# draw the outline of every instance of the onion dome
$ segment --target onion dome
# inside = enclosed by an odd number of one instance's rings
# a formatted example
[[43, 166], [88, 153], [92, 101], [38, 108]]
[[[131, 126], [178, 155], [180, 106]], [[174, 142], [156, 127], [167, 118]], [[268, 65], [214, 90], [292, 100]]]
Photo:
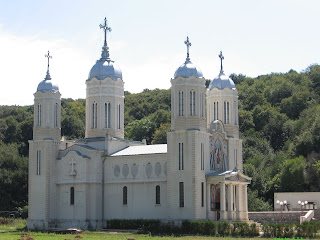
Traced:
[[44, 80], [40, 82], [37, 88], [37, 91], [46, 92], [48, 91], [55, 92], [59, 91], [59, 89], [58, 85], [54, 84], [52, 81], [49, 71], [49, 59], [53, 57], [49, 55], [51, 54], [49, 52], [48, 50], [48, 54], [45, 55], [46, 58], [48, 58], [48, 66], [46, 76]]
[[223, 70], [222, 61], [224, 58], [221, 51], [219, 56], [221, 60], [221, 69], [219, 74], [218, 77], [214, 78], [211, 82], [209, 86], [209, 90], [211, 90], [214, 88], [218, 88], [216, 89], [222, 90], [226, 88], [232, 89], [236, 89], [235, 85], [232, 79], [225, 75]]
[[185, 63], [183, 64], [175, 71], [174, 78], [176, 78], [180, 76], [184, 78], [188, 78], [192, 76], [199, 78], [203, 77], [202, 71], [197, 67], [190, 61], [189, 52], [189, 47], [191, 46], [191, 42], [189, 42], [189, 38], [187, 36], [187, 40], [184, 42], [187, 46], [187, 57]]
[[109, 30], [110, 33], [112, 28], [108, 27], [106, 17], [104, 20], [104, 25], [100, 24], [100, 29], [101, 27], [104, 31], [105, 35], [104, 45], [102, 48], [102, 52], [101, 57], [91, 69], [89, 73], [88, 80], [88, 81], [93, 78], [97, 78], [98, 80], [102, 80], [106, 78], [106, 77], [110, 77], [111, 79], [116, 80], [119, 78], [122, 78], [122, 72], [118, 66], [110, 59], [109, 51], [109, 47], [107, 45], [106, 35]]
[[37, 88], [37, 91], [46, 92], [48, 91], [55, 92], [59, 91], [59, 89], [58, 85], [54, 84], [51, 79], [50, 74], [48, 69], [46, 76], [44, 80], [40, 82]]

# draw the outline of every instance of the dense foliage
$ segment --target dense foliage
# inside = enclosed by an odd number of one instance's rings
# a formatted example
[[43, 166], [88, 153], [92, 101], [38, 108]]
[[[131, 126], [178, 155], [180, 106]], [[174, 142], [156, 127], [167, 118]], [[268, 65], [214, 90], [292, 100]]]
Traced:
[[[300, 191], [320, 191], [320, 66], [312, 65], [301, 73], [291, 70], [286, 73], [273, 73], [253, 78], [242, 75], [231, 74], [239, 93], [239, 119], [241, 136], [243, 144], [244, 173], [253, 178], [248, 192], [249, 210], [272, 210], [273, 192]], [[27, 170], [28, 140], [32, 138], [33, 116], [33, 106], [22, 107], [16, 106], [0, 106], [0, 183], [1, 189], [0, 209], [11, 210], [16, 207], [23, 207], [27, 201]], [[166, 143], [166, 133], [170, 128], [170, 117], [171, 91], [157, 89], [153, 90], [145, 89], [142, 93], [134, 94], [125, 91], [125, 137], [134, 140], [146, 139], [148, 144]], [[62, 135], [69, 139], [84, 137], [85, 130], [85, 100], [62, 99]]]

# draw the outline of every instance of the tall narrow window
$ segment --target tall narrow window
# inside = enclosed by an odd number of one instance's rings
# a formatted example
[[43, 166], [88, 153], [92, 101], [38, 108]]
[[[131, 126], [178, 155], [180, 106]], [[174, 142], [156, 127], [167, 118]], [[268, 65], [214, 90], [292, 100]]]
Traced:
[[41, 126], [41, 119], [42, 121], [41, 117], [42, 113], [41, 112], [41, 104], [38, 104], [37, 108], [38, 106], [37, 111], [37, 126]]
[[204, 182], [201, 182], [201, 207], [204, 207]]
[[201, 117], [204, 117], [204, 95], [201, 91], [200, 97], [201, 111]]
[[92, 127], [91, 125], [92, 129], [93, 129], [95, 125], [94, 120], [95, 122], [95, 105], [93, 102], [92, 107]]
[[193, 116], [197, 115], [195, 113], [195, 93], [193, 90]]
[[190, 92], [190, 116], [195, 116], [195, 91], [193, 90], [191, 91]]
[[225, 123], [229, 124], [229, 102], [227, 102], [227, 120], [226, 118], [227, 122]]
[[58, 125], [58, 105], [56, 102], [54, 109], [54, 126], [57, 127]]
[[201, 166], [201, 170], [204, 170], [204, 145], [205, 144], [201, 143], [200, 148], [201, 149], [200, 152]]
[[123, 188], [123, 205], [127, 205], [127, 188], [125, 185]]
[[183, 182], [179, 182], [179, 207], [184, 207], [184, 184]]
[[219, 118], [219, 109], [218, 102], [216, 102], [216, 114], [217, 112], [216, 116], [216, 120], [220, 119]]
[[183, 143], [179, 143], [179, 170], [184, 170], [184, 160], [183, 147]]
[[74, 187], [71, 187], [70, 190], [70, 205], [74, 205]]
[[160, 187], [158, 184], [156, 187], [156, 204], [160, 204]]
[[226, 124], [226, 102], [224, 102], [224, 124]]
[[118, 125], [118, 129], [122, 128], [121, 127], [121, 112], [120, 103], [118, 106], [118, 123], [117, 123]]
[[234, 152], [234, 158], [235, 164], [235, 168], [237, 168], [238, 163], [237, 154], [238, 156], [237, 151], [237, 149], [235, 149]]
[[216, 102], [214, 102], [214, 120], [216, 120]]
[[179, 104], [178, 108], [179, 112], [179, 116], [183, 116], [184, 114], [184, 109], [183, 111], [184, 103], [183, 91], [179, 91]]
[[97, 128], [97, 103], [95, 103], [95, 128]]
[[108, 128], [111, 128], [111, 103], [108, 103], [108, 120], [107, 118], [108, 124]]
[[237, 111], [236, 101], [234, 101], [233, 110], [234, 124], [237, 125], [237, 120], [236, 109]]
[[97, 128], [97, 110], [98, 106], [97, 108], [97, 103], [93, 103], [92, 106], [92, 128]]
[[105, 103], [105, 128], [110, 128], [110, 103]]
[[41, 150], [37, 150], [36, 166], [36, 175], [40, 175], [41, 173]]

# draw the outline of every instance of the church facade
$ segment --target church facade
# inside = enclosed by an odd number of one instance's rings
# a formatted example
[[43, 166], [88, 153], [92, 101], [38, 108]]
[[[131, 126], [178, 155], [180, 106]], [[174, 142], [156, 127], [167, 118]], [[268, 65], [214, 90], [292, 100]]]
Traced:
[[53, 227], [75, 227], [83, 229], [95, 229], [104, 227], [107, 219], [157, 219], [175, 221], [187, 219], [206, 219], [216, 221], [248, 221], [247, 185], [252, 180], [242, 173], [242, 142], [239, 136], [238, 113], [238, 93], [234, 83], [224, 73], [222, 66], [223, 57], [221, 52], [221, 72], [210, 84], [209, 89], [205, 88], [205, 79], [200, 69], [191, 62], [189, 55], [190, 44], [188, 37], [185, 42], [188, 51], [186, 60], [176, 71], [171, 81], [171, 129], [167, 134], [167, 144], [146, 145], [145, 141], [139, 142], [124, 139], [124, 84], [121, 70], [110, 58], [106, 35], [109, 30], [106, 19], [100, 26], [106, 34], [101, 57], [92, 68], [86, 81], [86, 139], [74, 140], [61, 140], [61, 96], [58, 86], [53, 83], [49, 71], [49, 51], [47, 76], [40, 82], [34, 97], [34, 126], [33, 139], [29, 141], [29, 216], [27, 225], [29, 229], [43, 229]]

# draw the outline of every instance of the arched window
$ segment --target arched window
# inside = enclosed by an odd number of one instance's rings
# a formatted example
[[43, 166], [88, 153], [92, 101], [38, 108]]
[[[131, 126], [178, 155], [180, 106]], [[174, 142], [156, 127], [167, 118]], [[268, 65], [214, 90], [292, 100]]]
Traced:
[[97, 128], [97, 103], [93, 103], [92, 106], [92, 128]]
[[37, 150], [37, 155], [36, 170], [36, 175], [40, 175], [41, 173], [41, 150]]
[[41, 112], [41, 104], [38, 104], [37, 109], [37, 126], [41, 126], [41, 119], [42, 121], [41, 117], [42, 113]]
[[160, 187], [158, 184], [156, 187], [156, 204], [160, 204]]
[[192, 90], [190, 92], [190, 116], [195, 116], [195, 92], [196, 91]]
[[214, 120], [218, 120], [219, 118], [218, 109], [219, 111], [218, 106], [218, 102], [214, 102]]
[[183, 91], [179, 91], [179, 104], [178, 108], [179, 112], [179, 116], [184, 116], [184, 108], [183, 110], [184, 106], [184, 98], [183, 94], [184, 95]]
[[54, 126], [57, 127], [58, 125], [58, 103], [56, 103], [54, 107]]
[[109, 103], [105, 103], [105, 128], [110, 128], [111, 126], [111, 115], [110, 117], [111, 111], [111, 104]]
[[71, 187], [70, 190], [70, 205], [74, 205], [74, 187]]
[[201, 117], [204, 117], [204, 107], [205, 103], [204, 105], [205, 102], [204, 95], [201, 91], [200, 96], [200, 103]]
[[127, 188], [125, 185], [123, 188], [123, 205], [127, 205]]
[[226, 101], [224, 103], [224, 124], [229, 124], [229, 103], [230, 102]]
[[179, 154], [178, 159], [179, 157], [178, 161], [179, 159], [179, 170], [184, 170], [184, 156], [183, 143], [179, 143]]
[[121, 129], [121, 107], [119, 106], [121, 106], [119, 103], [118, 108], [118, 129]]

